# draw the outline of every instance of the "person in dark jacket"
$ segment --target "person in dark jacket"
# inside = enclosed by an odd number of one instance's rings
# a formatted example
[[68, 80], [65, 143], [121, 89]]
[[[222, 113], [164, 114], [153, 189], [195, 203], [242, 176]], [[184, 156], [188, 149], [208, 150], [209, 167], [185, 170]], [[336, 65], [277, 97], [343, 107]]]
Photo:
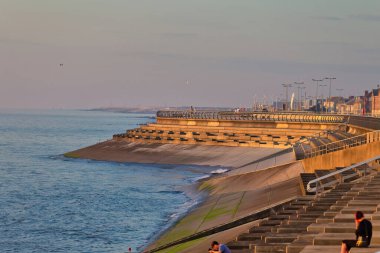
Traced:
[[355, 213], [355, 218], [356, 230], [355, 232], [356, 236], [356, 240], [343, 240], [341, 249], [341, 253], [348, 253], [352, 247], [367, 247], [370, 245], [372, 236], [372, 226], [371, 222], [364, 218], [364, 216], [363, 212], [359, 211]]

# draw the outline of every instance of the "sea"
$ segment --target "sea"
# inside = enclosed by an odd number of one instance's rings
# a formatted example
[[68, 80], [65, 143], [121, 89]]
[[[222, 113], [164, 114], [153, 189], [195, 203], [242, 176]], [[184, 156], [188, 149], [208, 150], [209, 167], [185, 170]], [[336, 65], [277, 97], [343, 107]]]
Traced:
[[144, 123], [155, 121], [152, 114], [132, 114], [77, 110], [19, 110], [1, 109], [0, 114], [0, 252], [128, 252], [129, 247], [134, 252], [139, 252], [160, 233], [175, 223], [177, 219], [183, 215], [200, 200], [200, 196], [188, 193], [189, 186], [199, 179], [211, 174], [213, 168], [193, 166], [102, 162], [89, 160], [64, 158], [63, 153], [70, 151], [112, 138], [113, 134], [120, 133]]

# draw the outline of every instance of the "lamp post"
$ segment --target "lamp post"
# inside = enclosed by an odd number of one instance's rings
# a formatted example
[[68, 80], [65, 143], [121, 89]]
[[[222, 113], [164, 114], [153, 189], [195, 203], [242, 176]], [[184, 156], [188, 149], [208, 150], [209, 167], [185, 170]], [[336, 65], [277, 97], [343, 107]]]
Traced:
[[298, 92], [297, 99], [297, 105], [298, 105], [297, 107], [300, 112], [300, 93], [301, 85], [305, 84], [303, 83], [305, 82], [294, 82], [295, 85], [297, 85]]
[[319, 82], [321, 82], [324, 80], [322, 79], [312, 79], [312, 81], [316, 82], [316, 112], [318, 112], [318, 92]]
[[325, 77], [325, 80], [329, 80], [329, 99], [328, 97], [329, 107], [328, 107], [330, 110], [331, 96], [332, 80], [336, 80], [336, 78], [334, 77]]
[[322, 101], [322, 112], [324, 111], [323, 107], [324, 109], [323, 105], [324, 101], [323, 103], [324, 99], [324, 95], [323, 88], [324, 87], [328, 86], [325, 84], [320, 84], [319, 86], [321, 87]]
[[293, 84], [282, 84], [282, 85], [286, 90], [286, 102], [285, 100], [286, 106], [286, 111], [288, 108], [288, 88], [293, 86], [291, 85]]
[[[301, 97], [300, 100], [301, 98], [301, 111], [304, 107], [304, 103], [306, 99], [306, 87], [304, 86], [299, 88], [301, 89]], [[305, 90], [305, 93], [303, 97], [302, 93], [303, 95], [303, 90]]]

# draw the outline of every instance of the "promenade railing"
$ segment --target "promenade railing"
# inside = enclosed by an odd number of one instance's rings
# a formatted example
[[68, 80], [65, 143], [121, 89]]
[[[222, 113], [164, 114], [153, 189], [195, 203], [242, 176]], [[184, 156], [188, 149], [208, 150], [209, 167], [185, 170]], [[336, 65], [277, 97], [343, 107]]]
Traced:
[[309, 158], [341, 150], [357, 146], [380, 141], [380, 130], [370, 132], [341, 140], [322, 145], [312, 149], [305, 151], [304, 156], [304, 158]]
[[342, 115], [321, 114], [317, 114], [304, 112], [236, 112], [214, 111], [195, 111], [197, 112], [189, 111], [157, 111], [157, 118], [180, 118], [184, 119], [225, 120], [253, 121], [272, 121], [293, 122], [332, 123], [342, 123], [346, 122], [347, 117]]
[[356, 126], [374, 130], [380, 130], [380, 119], [379, 117], [367, 116], [349, 116], [348, 119], [348, 123]]

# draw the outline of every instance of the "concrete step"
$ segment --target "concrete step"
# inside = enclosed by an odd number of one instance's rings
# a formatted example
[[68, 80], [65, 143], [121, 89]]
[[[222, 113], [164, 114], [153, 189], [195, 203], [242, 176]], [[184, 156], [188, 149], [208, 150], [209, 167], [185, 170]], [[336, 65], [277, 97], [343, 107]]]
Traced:
[[319, 233], [323, 233], [325, 232], [325, 228], [328, 223], [312, 223], [314, 224], [310, 224], [307, 228], [307, 231], [310, 232]]
[[279, 233], [301, 233], [306, 232], [306, 227], [295, 227], [291, 226], [293, 227], [282, 227], [276, 228], [276, 231]]
[[333, 217], [320, 217], [316, 219], [316, 223], [319, 224], [323, 224], [335, 222], [334, 221], [335, 218]]
[[378, 192], [363, 190], [365, 191], [361, 191], [357, 194], [360, 196], [368, 196], [376, 198], [376, 197], [379, 198], [379, 194], [380, 192]]
[[351, 200], [353, 201], [349, 201], [347, 204], [348, 207], [353, 206], [376, 206], [374, 207], [378, 206], [378, 203], [371, 200]]
[[246, 233], [242, 234], [238, 236], [236, 241], [253, 241], [262, 240], [265, 234], [263, 233]]
[[286, 252], [286, 244], [278, 244], [280, 245], [273, 244], [267, 245], [269, 244], [263, 244], [261, 245], [255, 245], [254, 248], [254, 252], [257, 253], [282, 253]]
[[292, 216], [288, 215], [274, 215], [276, 216], [272, 216], [267, 219], [269, 220], [283, 220], [288, 219]]
[[300, 253], [322, 253], [320, 252], [327, 253], [336, 253], [340, 252], [340, 250], [341, 246], [320, 246], [308, 245], [310, 246], [306, 246]]
[[376, 196], [369, 196], [363, 195], [360, 195], [356, 196], [352, 199], [355, 200], [368, 200], [375, 201], [379, 203], [380, 203], [380, 197]]
[[329, 210], [334, 211], [340, 211], [346, 206], [342, 206], [332, 205], [329, 209]]
[[251, 247], [250, 245], [257, 242], [258, 243], [260, 242], [258, 241], [234, 241], [227, 243], [227, 246], [232, 250], [238, 249], [236, 250], [245, 249], [251, 249]]
[[253, 253], [253, 250], [249, 249], [235, 249], [231, 252], [236, 253]]
[[377, 252], [376, 253], [380, 252], [380, 245], [371, 245], [370, 247], [366, 248], [352, 248], [350, 251], [350, 253], [373, 253]]
[[304, 208], [307, 207], [303, 205], [297, 206], [299, 205], [294, 206], [289, 205], [285, 206], [284, 206], [283, 210], [299, 210]]
[[252, 233], [262, 233], [271, 232], [272, 228], [271, 226], [255, 226], [257, 227], [253, 227], [249, 229], [249, 232]]
[[312, 213], [306, 213], [300, 214], [299, 213], [298, 218], [302, 219], [303, 218], [313, 218], [315, 219], [323, 215], [323, 213], [322, 212], [314, 213], [310, 212]]
[[354, 222], [354, 213], [349, 213], [351, 214], [338, 214], [333, 218], [333, 222], [336, 223], [347, 223]]
[[315, 219], [304, 219], [300, 220], [291, 220], [285, 221], [287, 222], [283, 224], [288, 224], [293, 226], [302, 225], [308, 225], [315, 222], [317, 220]]
[[328, 233], [350, 233], [354, 234], [356, 229], [355, 226], [356, 225], [352, 222], [350, 223], [338, 223], [326, 224], [324, 233], [325, 232]]
[[325, 212], [324, 211], [323, 216], [326, 217], [332, 218], [335, 217], [337, 214], [341, 213], [337, 210], [330, 210]]
[[349, 207], [343, 208], [341, 211], [342, 214], [355, 214], [355, 212], [360, 211], [361, 211], [365, 214], [368, 214], [373, 213], [377, 210], [376, 206], [351, 206]]
[[346, 206], [350, 200], [346, 199], [344, 200], [338, 200], [335, 205], [340, 206]]
[[268, 243], [290, 243], [297, 239], [298, 235], [292, 236], [286, 235], [282, 235], [284, 236], [269, 236], [265, 238], [265, 242]]
[[289, 245], [287, 247], [287, 253], [298, 253], [304, 249], [306, 245], [312, 245], [314, 237], [314, 235], [312, 234], [302, 234], [304, 235], [300, 235], [299, 238], [294, 241]]
[[292, 215], [297, 214], [303, 212], [300, 210], [282, 210], [278, 212], [278, 215]]
[[274, 226], [279, 225], [283, 222], [280, 220], [265, 220], [261, 222], [258, 224], [261, 226]]
[[317, 206], [314, 206], [306, 208], [306, 212], [323, 211], [321, 212], [328, 210], [330, 206], [322, 206], [324, 207]]
[[355, 239], [355, 235], [352, 233], [322, 233], [316, 235], [313, 241], [313, 245], [340, 245], [342, 244], [342, 240], [353, 240]]

